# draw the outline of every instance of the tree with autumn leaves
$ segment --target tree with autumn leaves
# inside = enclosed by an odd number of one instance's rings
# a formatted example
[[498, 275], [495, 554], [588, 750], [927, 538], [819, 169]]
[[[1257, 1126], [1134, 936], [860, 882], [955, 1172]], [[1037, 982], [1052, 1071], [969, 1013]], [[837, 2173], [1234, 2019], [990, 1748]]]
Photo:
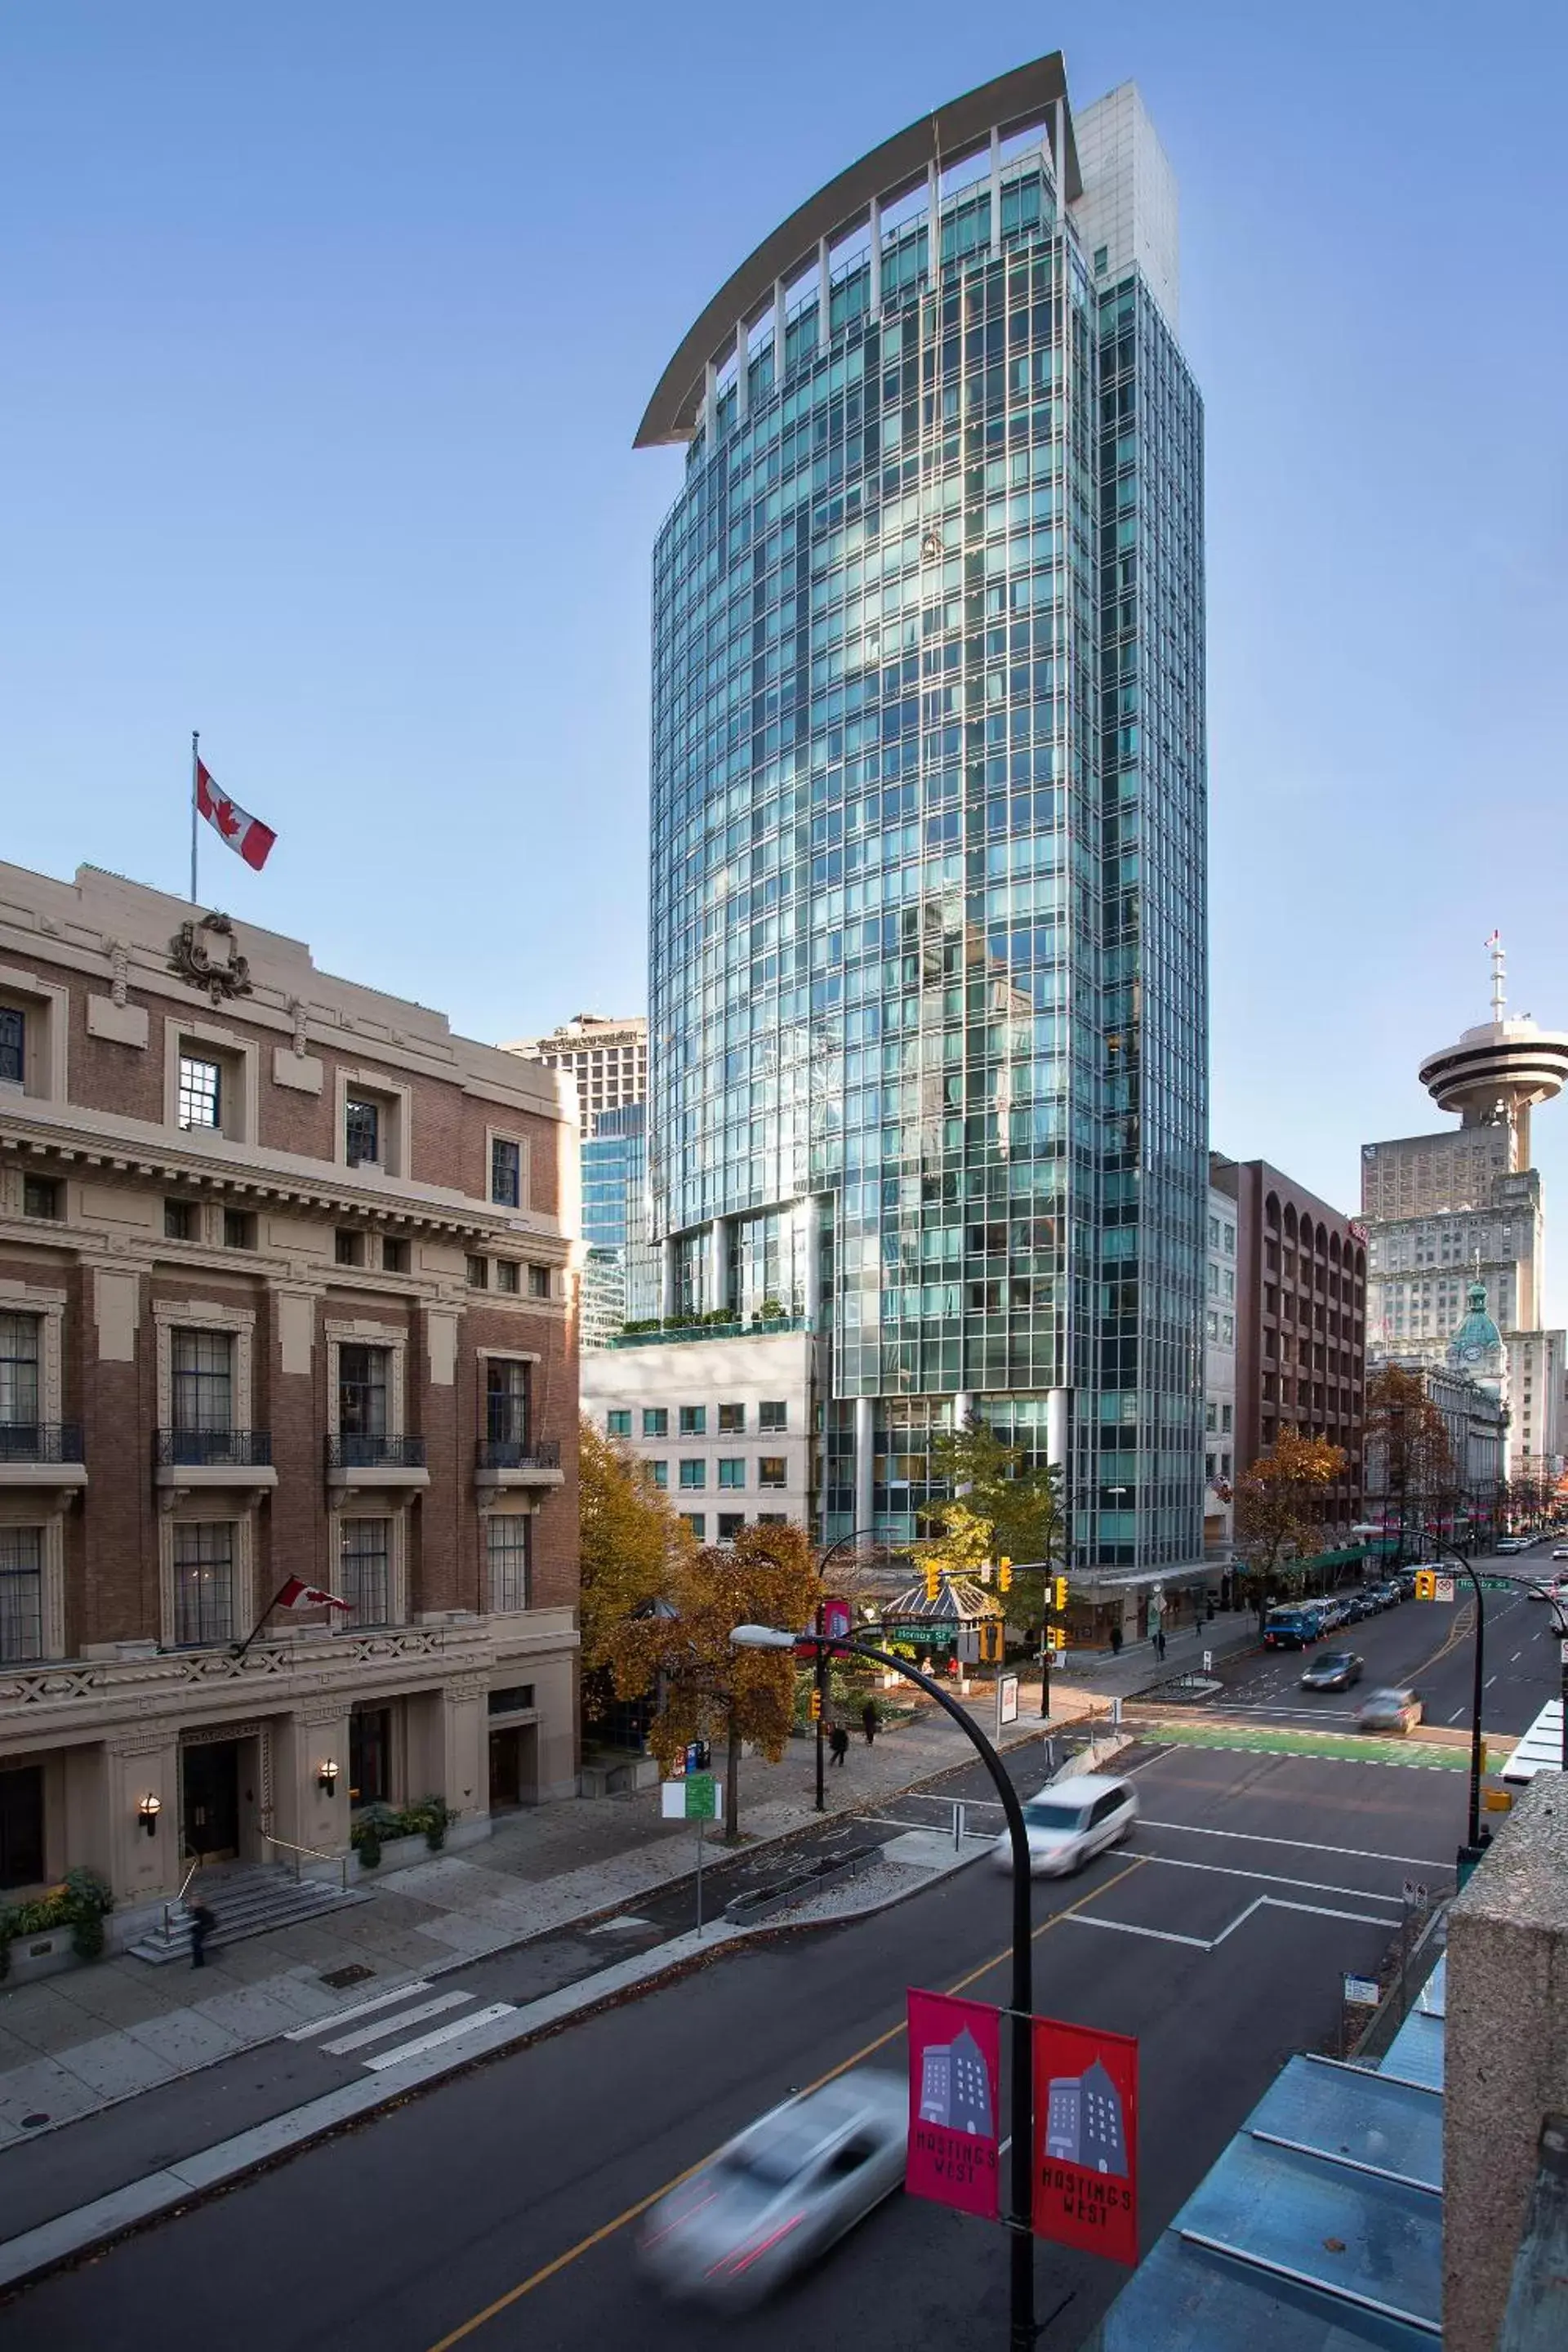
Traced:
[[1419, 1371], [1389, 1362], [1377, 1368], [1366, 1381], [1366, 1459], [1369, 1498], [1382, 1507], [1384, 1522], [1395, 1517], [1398, 1529], [1398, 1558], [1403, 1560], [1412, 1530], [1419, 1541], [1428, 1523], [1452, 1525], [1461, 1505], [1457, 1467], [1446, 1423]]
[[784, 1755], [794, 1719], [795, 1662], [790, 1651], [736, 1650], [730, 1637], [740, 1623], [759, 1623], [791, 1632], [809, 1627], [819, 1599], [819, 1583], [808, 1539], [799, 1526], [748, 1527], [724, 1546], [694, 1547], [672, 1559], [658, 1611], [626, 1616], [606, 1632], [605, 1649], [617, 1694], [624, 1698], [658, 1692], [648, 1743], [666, 1774], [689, 1743], [700, 1738], [724, 1748], [725, 1837], [738, 1836], [740, 1751], [743, 1741], [756, 1746], [772, 1763]]
[[1051, 1465], [1030, 1465], [1025, 1449], [1010, 1445], [988, 1424], [972, 1415], [959, 1429], [940, 1433], [933, 1448], [933, 1466], [949, 1486], [948, 1497], [927, 1506], [920, 1517], [932, 1531], [931, 1553], [948, 1568], [974, 1574], [987, 1562], [1004, 1558], [1034, 1565], [1017, 1570], [1006, 1612], [1016, 1622], [1032, 1626], [1045, 1620], [1047, 1577], [1067, 1560], [1068, 1535], [1059, 1470]]
[[1323, 1439], [1285, 1428], [1273, 1444], [1235, 1483], [1234, 1545], [1237, 1557], [1245, 1563], [1244, 1579], [1262, 1626], [1270, 1597], [1300, 1581], [1307, 1562], [1323, 1547], [1323, 1505], [1329, 1489], [1342, 1478], [1348, 1464], [1345, 1451]]
[[795, 1525], [747, 1528], [731, 1544], [700, 1548], [638, 1459], [584, 1421], [581, 1452], [582, 1659], [585, 1681], [626, 1700], [651, 1699], [649, 1746], [666, 1773], [690, 1741], [701, 1738], [723, 1746], [726, 1835], [738, 1834], [740, 1747], [750, 1741], [773, 1762], [782, 1756], [793, 1726], [795, 1666], [790, 1653], [736, 1652], [729, 1637], [740, 1622], [761, 1622], [793, 1631], [809, 1626], [819, 1599], [818, 1580], [805, 1533]]

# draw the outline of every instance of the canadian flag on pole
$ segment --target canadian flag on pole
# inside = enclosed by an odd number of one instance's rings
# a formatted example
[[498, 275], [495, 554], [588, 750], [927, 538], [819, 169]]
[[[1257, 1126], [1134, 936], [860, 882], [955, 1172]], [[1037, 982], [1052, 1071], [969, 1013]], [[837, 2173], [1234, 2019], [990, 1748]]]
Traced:
[[276, 1597], [275, 1606], [298, 1611], [324, 1607], [348, 1612], [352, 1610], [351, 1603], [321, 1589], [310, 1587], [299, 1578], [290, 1578], [283, 1585]]
[[221, 792], [198, 755], [195, 761], [195, 793], [197, 811], [253, 870], [261, 870], [277, 838], [273, 830], [244, 810]]

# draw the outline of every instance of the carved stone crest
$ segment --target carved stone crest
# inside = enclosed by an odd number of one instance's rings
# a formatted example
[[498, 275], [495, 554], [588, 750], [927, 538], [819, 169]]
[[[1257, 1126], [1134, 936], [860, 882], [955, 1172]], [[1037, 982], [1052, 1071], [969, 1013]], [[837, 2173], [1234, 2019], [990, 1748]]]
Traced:
[[185, 922], [170, 942], [170, 969], [191, 986], [205, 991], [215, 1007], [226, 1000], [253, 993], [247, 958], [238, 951], [230, 918], [216, 911]]

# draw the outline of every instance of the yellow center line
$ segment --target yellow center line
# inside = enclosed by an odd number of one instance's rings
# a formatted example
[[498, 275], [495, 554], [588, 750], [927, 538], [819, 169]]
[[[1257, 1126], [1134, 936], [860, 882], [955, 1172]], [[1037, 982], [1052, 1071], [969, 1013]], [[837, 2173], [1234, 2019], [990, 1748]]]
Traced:
[[[631, 2223], [712, 2160], [715, 2148], [543, 2265], [431, 2346], [430, 2352], [448, 2352], [495, 2317]], [[858, 2064], [906, 2032], [906, 2021], [902, 2020], [807, 2084], [797, 2095], [808, 2095]], [[1149, 1857], [1139, 1855], [1127, 1862], [1121, 1870], [1032, 1930], [1034, 1941], [1143, 1866]], [[949, 1998], [958, 1995], [1011, 1958], [1011, 1944], [946, 1988]]]

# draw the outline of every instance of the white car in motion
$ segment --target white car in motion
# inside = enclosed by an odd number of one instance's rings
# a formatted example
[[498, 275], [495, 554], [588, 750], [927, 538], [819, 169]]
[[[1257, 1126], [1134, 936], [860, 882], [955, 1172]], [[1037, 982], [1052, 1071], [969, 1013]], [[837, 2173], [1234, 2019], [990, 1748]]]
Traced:
[[644, 2272], [668, 2294], [731, 2311], [754, 2306], [823, 2252], [904, 2182], [910, 2094], [905, 2077], [873, 2069], [857, 2069], [771, 2110], [651, 2208], [639, 2232], [638, 2253]]
[[[1031, 1875], [1066, 1875], [1131, 1832], [1138, 1814], [1138, 1798], [1127, 1781], [1104, 1776], [1088, 1775], [1047, 1784], [1022, 1806], [1029, 1846]], [[1013, 1854], [1010, 1834], [1005, 1830], [993, 1850], [994, 1862], [1001, 1868], [1012, 1869]]]

